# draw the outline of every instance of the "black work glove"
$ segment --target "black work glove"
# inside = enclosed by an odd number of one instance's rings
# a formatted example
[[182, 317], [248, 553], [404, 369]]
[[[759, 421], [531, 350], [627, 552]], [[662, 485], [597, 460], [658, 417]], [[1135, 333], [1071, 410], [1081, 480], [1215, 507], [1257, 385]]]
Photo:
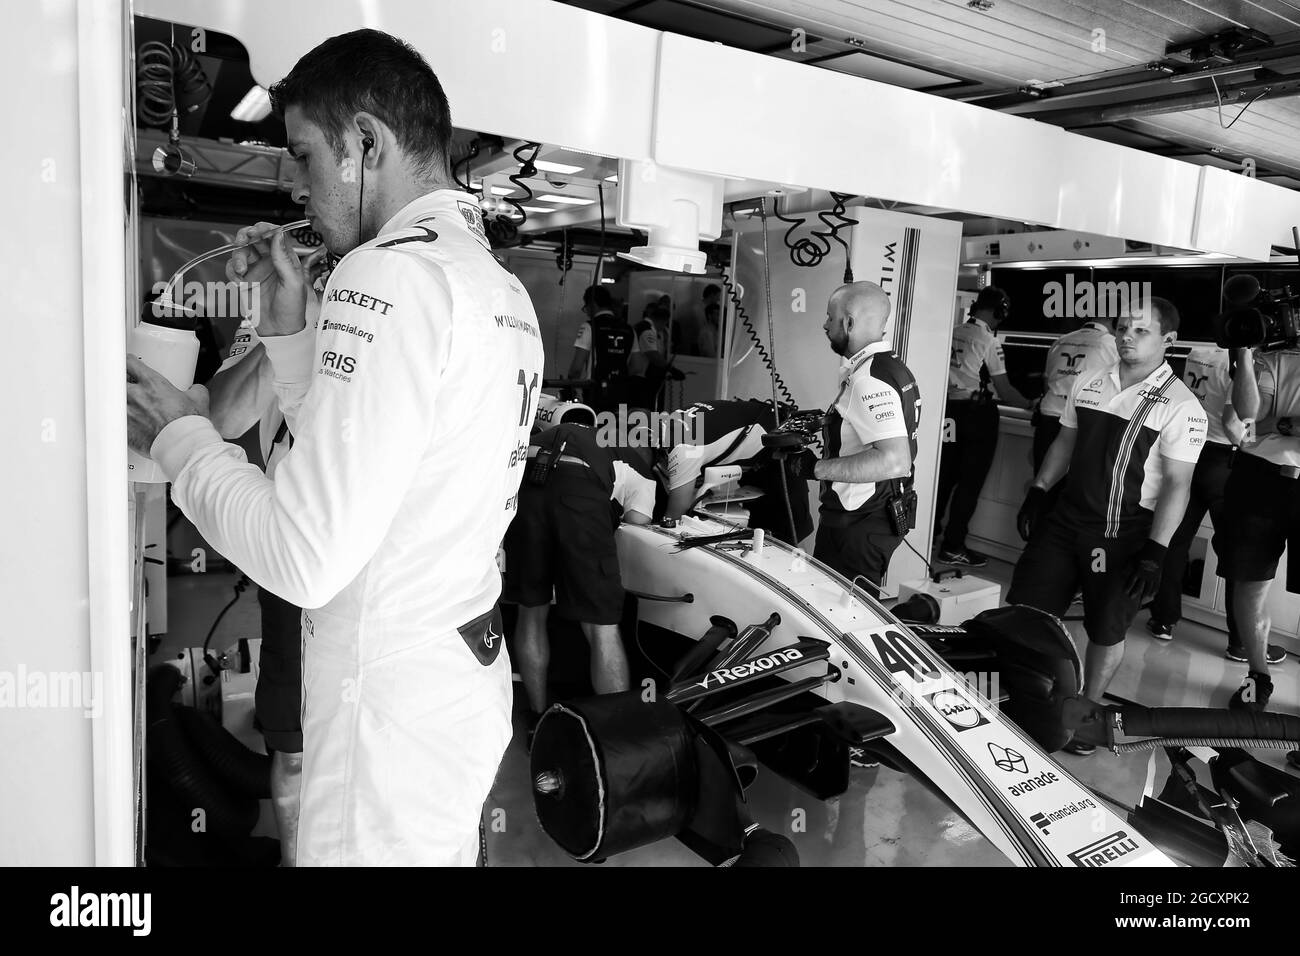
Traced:
[[1152, 540], [1147, 540], [1138, 554], [1134, 566], [1130, 572], [1126, 585], [1126, 591], [1130, 598], [1137, 598], [1140, 604], [1144, 604], [1154, 597], [1159, 587], [1167, 547]]
[[816, 480], [814, 474], [815, 465], [819, 459], [814, 452], [806, 448], [797, 454], [788, 456], [787, 461], [790, 472], [795, 478], [807, 480]]
[[1021, 538], [1027, 542], [1031, 535], [1034, 525], [1039, 521], [1040, 511], [1045, 502], [1047, 492], [1040, 487], [1032, 486], [1028, 492], [1017, 516], [1016, 528]]

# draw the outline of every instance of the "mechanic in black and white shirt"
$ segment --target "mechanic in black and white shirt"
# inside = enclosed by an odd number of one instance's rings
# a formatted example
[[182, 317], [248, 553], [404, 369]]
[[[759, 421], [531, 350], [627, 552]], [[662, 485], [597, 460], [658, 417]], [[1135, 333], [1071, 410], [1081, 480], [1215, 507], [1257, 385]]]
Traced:
[[796, 475], [821, 480], [820, 515], [814, 557], [851, 581], [866, 580], [866, 591], [877, 597], [891, 558], [906, 533], [889, 514], [894, 501], [915, 501], [911, 488], [921, 401], [914, 376], [894, 354], [885, 336], [892, 302], [881, 287], [866, 281], [840, 286], [829, 299], [824, 327], [833, 351], [842, 357], [837, 395], [826, 417], [824, 458], [818, 459], [810, 449], [794, 459]]
[[[1060, 617], [1082, 585], [1085, 626], [1088, 637], [1083, 694], [1099, 702], [1123, 659], [1125, 634], [1140, 606], [1156, 594], [1168, 545], [1185, 512], [1194, 469], [1206, 438], [1206, 417], [1200, 403], [1165, 361], [1165, 349], [1176, 341], [1179, 317], [1173, 304], [1154, 296], [1135, 315], [1117, 318], [1118, 364], [1080, 378], [1061, 416], [1061, 429], [1033, 483], [1018, 517], [1018, 530], [1028, 543], [1016, 565], [1007, 603], [1029, 605]], [[1068, 471], [1070, 479], [1055, 509], [1044, 509], [1045, 493]], [[1096, 747], [1077, 738], [1065, 746], [1068, 752], [1088, 756]]]
[[594, 384], [584, 392], [588, 404], [598, 412], [615, 410], [618, 405], [627, 403], [631, 356], [642, 349], [642, 338], [650, 349], [658, 348], [652, 332], [638, 336], [627, 323], [618, 319], [614, 313], [615, 303], [609, 291], [599, 284], [585, 289], [582, 311], [589, 318], [580, 325], [568, 374], [569, 379], [590, 379]]
[[[971, 308], [969, 320], [954, 330], [951, 348], [949, 384], [945, 409], [946, 418], [939, 473], [938, 496], [935, 506], [935, 534], [943, 533], [939, 561], [967, 567], [981, 567], [987, 563], [985, 556], [966, 547], [967, 531], [996, 451], [999, 428], [999, 408], [988, 387], [993, 384], [1001, 401], [1027, 409], [1031, 404], [1008, 380], [1002, 346], [993, 333], [1010, 315], [1010, 299], [1004, 291], [992, 286], [982, 289]], [[946, 525], [940, 523], [946, 509], [949, 515]]]
[[[1058, 338], [1050, 347], [1044, 366], [1044, 390], [1033, 419], [1034, 432], [1032, 448], [1033, 469], [1036, 474], [1060, 428], [1060, 416], [1079, 377], [1110, 366], [1118, 361], [1112, 318], [1097, 318], [1086, 321], [1078, 328]], [[1049, 491], [1050, 502], [1054, 502], [1063, 487], [1059, 484]]]

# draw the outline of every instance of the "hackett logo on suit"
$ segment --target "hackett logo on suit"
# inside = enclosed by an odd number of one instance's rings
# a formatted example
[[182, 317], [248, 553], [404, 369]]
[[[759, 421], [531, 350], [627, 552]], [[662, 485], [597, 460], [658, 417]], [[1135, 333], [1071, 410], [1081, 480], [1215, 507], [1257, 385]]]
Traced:
[[386, 316], [393, 304], [357, 290], [341, 289], [331, 289], [326, 297], [327, 302], [336, 302], [368, 309], [373, 312], [377, 311]]

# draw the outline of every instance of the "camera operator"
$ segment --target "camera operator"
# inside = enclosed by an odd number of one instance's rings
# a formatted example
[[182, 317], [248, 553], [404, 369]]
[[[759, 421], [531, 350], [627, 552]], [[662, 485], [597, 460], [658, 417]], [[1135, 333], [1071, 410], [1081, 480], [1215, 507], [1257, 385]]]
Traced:
[[[1230, 707], [1265, 711], [1274, 687], [1269, 673], [1268, 644], [1271, 622], [1266, 600], [1282, 551], [1300, 542], [1300, 356], [1293, 299], [1259, 291], [1254, 278], [1240, 275], [1225, 285], [1225, 299], [1246, 305], [1224, 315], [1223, 345], [1234, 348], [1233, 404], [1247, 431], [1229, 476], [1225, 493], [1226, 544], [1221, 559], [1224, 576], [1232, 579], [1237, 633], [1246, 650], [1249, 672], [1241, 687], [1231, 696]], [[1300, 560], [1290, 562], [1286, 584], [1290, 593], [1300, 593]]]
[[[1185, 362], [1184, 381], [1201, 403], [1207, 417], [1207, 439], [1195, 469], [1187, 510], [1170, 543], [1159, 591], [1150, 606], [1151, 615], [1146, 628], [1158, 640], [1172, 640], [1174, 626], [1181, 620], [1182, 582], [1190, 547], [1208, 511], [1215, 534], [1212, 544], [1218, 554], [1224, 543], [1224, 496], [1235, 448], [1241, 445], [1244, 430], [1232, 404], [1229, 354], [1223, 347], [1193, 348]], [[1232, 582], [1226, 580], [1228, 645], [1225, 655], [1230, 661], [1246, 662], [1246, 653], [1235, 628]], [[1270, 660], [1278, 664], [1280, 657]], [[1224, 573], [1221, 563], [1218, 573]], [[1274, 648], [1282, 656], [1281, 648]]]

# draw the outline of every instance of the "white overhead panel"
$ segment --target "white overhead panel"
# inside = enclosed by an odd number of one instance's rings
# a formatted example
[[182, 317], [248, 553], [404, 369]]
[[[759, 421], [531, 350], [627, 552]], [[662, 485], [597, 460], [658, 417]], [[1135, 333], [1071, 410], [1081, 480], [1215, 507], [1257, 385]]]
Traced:
[[[1034, 121], [861, 78], [642, 27], [545, 0], [440, 0], [434, 17], [423, 0], [343, 0], [211, 5], [207, 0], [136, 0], [135, 13], [226, 32], [247, 44], [255, 81], [265, 85], [285, 75], [299, 56], [326, 37], [369, 25], [406, 38], [426, 56], [444, 81], [459, 126], [510, 136], [755, 183], [786, 183], [1041, 225], [1118, 235], [1162, 245], [1262, 259], [1271, 244], [1288, 243], [1299, 197], [1260, 181], [1205, 178], [1192, 190], [1186, 162], [1138, 154]], [[985, 22], [958, 4], [932, 3], [926, 17], [956, 16], [956, 39]], [[1027, 7], [997, 5], [994, 19], [1035, 17]], [[1068, 58], [1061, 51], [1051, 59], [1066, 70]], [[905, 4], [887, 3], [889, 11], [904, 11]], [[1203, 214], [1194, 222], [1199, 197]]]
[[1192, 239], [1195, 247], [1223, 250], [1248, 259], [1269, 260], [1272, 244], [1289, 246], [1293, 244], [1291, 228], [1300, 225], [1300, 193], [1280, 188], [1240, 174], [1206, 166], [1200, 168], [1200, 185], [1196, 219]]
[[653, 108], [658, 31], [557, 3], [516, 0], [392, 0], [280, 0], [258, 3], [213, 3], [209, 0], [135, 0], [133, 13], [227, 33], [246, 44], [254, 80], [265, 87], [285, 76], [303, 54], [327, 38], [365, 27], [380, 29], [410, 42], [427, 58], [443, 85], [458, 127], [622, 157], [649, 158], [650, 130], [647, 119]]
[[[1055, 166], [1060, 205], [1050, 221], [1057, 226], [1163, 245], [1187, 247], [1195, 214], [1199, 170], [1196, 166], [1122, 146], [1071, 134], [1064, 134], [1059, 162], [1052, 164], [1046, 156], [1032, 161]], [[1212, 251], [1233, 252], [1229, 248]]]
[[720, 175], [797, 184], [944, 208], [957, 208], [1029, 222], [1052, 223], [1058, 208], [1057, 170], [1051, 162], [1025, 162], [1012, 157], [1058, 156], [1064, 130], [876, 82], [667, 34], [661, 43], [660, 80], [655, 109], [655, 156], [664, 163]]

